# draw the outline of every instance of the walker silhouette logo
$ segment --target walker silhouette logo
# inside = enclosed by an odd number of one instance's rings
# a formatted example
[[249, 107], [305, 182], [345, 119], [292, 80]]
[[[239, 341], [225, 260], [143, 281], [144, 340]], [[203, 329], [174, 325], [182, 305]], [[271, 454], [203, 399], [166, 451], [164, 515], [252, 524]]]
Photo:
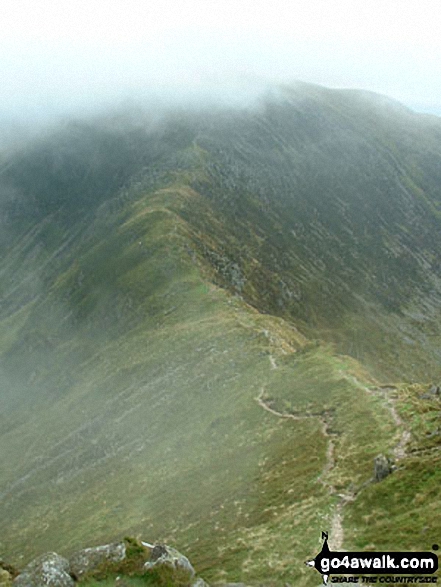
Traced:
[[[323, 547], [320, 553], [313, 559], [304, 563], [320, 572], [323, 578], [323, 583], [327, 586], [330, 574], [357, 575], [380, 575], [384, 574], [391, 575], [411, 574], [419, 577], [398, 577], [394, 578], [386, 577], [381, 577], [379, 582], [422, 583], [437, 583], [437, 577], [420, 577], [420, 575], [430, 575], [438, 570], [438, 557], [432, 552], [331, 552], [328, 545], [328, 533], [322, 532]], [[359, 576], [343, 579], [331, 582], [344, 582], [359, 583]], [[377, 577], [361, 577], [363, 583], [377, 583]], [[438, 545], [434, 544], [432, 550], [438, 550]]]

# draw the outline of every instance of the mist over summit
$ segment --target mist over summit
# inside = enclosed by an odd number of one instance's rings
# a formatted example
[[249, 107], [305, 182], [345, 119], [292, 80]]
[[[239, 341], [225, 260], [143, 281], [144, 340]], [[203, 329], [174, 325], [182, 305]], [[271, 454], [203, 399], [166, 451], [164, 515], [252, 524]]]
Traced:
[[[0, 378], [3, 407], [0, 416], [0, 555], [17, 563], [50, 549], [67, 555], [86, 544], [110, 542], [125, 533], [178, 545], [210, 580], [295, 581], [308, 586], [313, 580], [303, 567], [293, 565], [293, 548], [302, 561], [314, 551], [320, 531], [327, 526], [335, 549], [426, 549], [438, 536], [441, 524], [434, 510], [439, 479], [439, 396], [429, 390], [440, 381], [441, 245], [441, 122], [376, 94], [299, 83], [278, 88], [252, 104], [160, 108], [137, 106], [65, 121], [0, 151]], [[380, 483], [374, 473], [374, 461], [392, 463]]]

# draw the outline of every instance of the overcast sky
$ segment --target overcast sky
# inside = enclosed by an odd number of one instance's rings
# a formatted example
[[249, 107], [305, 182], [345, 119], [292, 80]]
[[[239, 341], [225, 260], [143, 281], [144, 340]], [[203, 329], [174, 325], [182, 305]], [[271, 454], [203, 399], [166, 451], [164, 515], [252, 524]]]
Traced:
[[86, 109], [137, 95], [155, 96], [159, 99], [170, 100], [181, 98], [196, 100], [217, 96], [224, 100], [243, 99], [269, 84], [299, 79], [334, 87], [364, 88], [391, 96], [417, 109], [441, 113], [441, 0], [92, 0], [0, 0], [0, 112], [24, 119]]

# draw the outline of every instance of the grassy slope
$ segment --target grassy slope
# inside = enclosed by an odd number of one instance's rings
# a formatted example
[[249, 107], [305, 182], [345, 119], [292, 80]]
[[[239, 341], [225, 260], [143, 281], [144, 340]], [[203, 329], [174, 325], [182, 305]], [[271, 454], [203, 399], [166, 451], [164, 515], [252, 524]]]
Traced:
[[398, 470], [382, 482], [367, 486], [354, 503], [348, 505], [346, 512], [347, 518], [348, 537], [354, 546], [361, 549], [398, 550], [398, 545], [404, 549], [430, 551], [433, 544], [438, 544], [441, 521], [439, 509], [440, 463], [440, 427], [441, 403], [439, 399], [421, 399], [422, 395], [427, 394], [427, 389], [415, 384], [410, 386], [402, 386], [391, 393], [396, 399], [397, 409], [411, 435], [407, 450], [407, 457], [399, 463]]
[[[50, 286], [50, 295], [30, 303], [18, 312], [16, 331], [38, 332], [38, 345], [32, 337], [20, 358], [18, 349], [5, 360], [10, 371], [22, 360], [21, 378], [31, 377], [30, 390], [46, 387], [46, 400], [40, 396], [28, 414], [2, 435], [2, 468], [6, 489], [3, 508], [2, 553], [13, 560], [19, 552], [26, 558], [46, 549], [72, 550], [87, 541], [100, 542], [127, 532], [139, 532], [149, 539], [163, 537], [181, 544], [202, 570], [222, 569], [237, 578], [245, 571], [250, 580], [274, 574], [275, 569], [265, 570], [265, 557], [250, 565], [248, 543], [257, 532], [263, 545], [269, 539], [275, 552], [284, 553], [291, 523], [299, 525], [298, 542], [303, 544], [300, 558], [307, 555], [309, 545], [315, 542], [320, 516], [327, 515], [331, 501], [317, 479], [324, 464], [327, 443], [315, 418], [294, 424], [267, 413], [255, 401], [261, 390], [285, 389], [289, 397], [296, 398], [296, 387], [315, 393], [317, 406], [324, 402], [336, 410], [342, 395], [349, 398], [355, 390], [343, 379], [338, 383], [340, 366], [333, 366], [332, 352], [315, 348], [296, 358], [295, 350], [306, 343], [301, 335], [282, 321], [262, 315], [201, 278], [196, 260], [185, 252], [187, 226], [171, 211], [161, 206], [163, 192], [137, 201], [112, 227], [111, 251], [103, 238], [105, 227], [95, 226], [91, 241], [80, 240], [74, 248], [74, 259]], [[371, 467], [372, 456], [388, 438], [376, 439], [371, 449], [364, 447], [363, 476]], [[285, 562], [278, 562], [277, 573], [295, 577], [301, 569], [292, 569], [287, 551]], [[14, 335], [10, 324], [3, 345], [9, 346]], [[46, 322], [55, 306], [57, 310], [56, 325]], [[113, 334], [103, 343], [102, 336], [105, 325]], [[270, 354], [280, 367], [272, 368]]]
[[[373, 457], [379, 452], [391, 452], [397, 442], [396, 426], [383, 398], [365, 389], [376, 384], [354, 359], [336, 354], [333, 345], [309, 342], [287, 321], [258, 311], [236, 295], [243, 281], [232, 263], [236, 260], [247, 279], [242, 294], [252, 303], [271, 294], [275, 285], [267, 263], [282, 241], [269, 245], [269, 252], [253, 245], [263, 234], [249, 228], [258, 215], [245, 197], [242, 205], [251, 212], [249, 225], [239, 213], [236, 224], [194, 188], [210, 181], [214, 194], [221, 186], [210, 175], [210, 153], [195, 144], [180, 154], [198, 165], [169, 176], [159, 189], [145, 190], [113, 207], [104, 205], [86, 218], [76, 218], [69, 224], [39, 220], [11, 243], [3, 263], [3, 296], [9, 296], [1, 330], [2, 380], [7, 405], [1, 416], [0, 459], [2, 474], [2, 527], [0, 553], [17, 564], [47, 549], [68, 551], [132, 533], [149, 540], [169, 540], [188, 555], [201, 573], [209, 579], [298, 581], [312, 585], [317, 579], [302, 563], [318, 548], [321, 529], [330, 528], [340, 492], [355, 492], [372, 477]], [[410, 548], [427, 548], [423, 534], [408, 533], [412, 512], [418, 512], [418, 528], [439, 532], [439, 520], [433, 516], [436, 459], [411, 456], [402, 461], [402, 469], [381, 484], [368, 484], [345, 509], [345, 547], [384, 543], [385, 524], [369, 522], [373, 504], [383, 504], [386, 484], [394, 487], [394, 496], [408, 496], [392, 502], [387, 536], [406, 536]], [[334, 445], [334, 466], [329, 468], [329, 438], [324, 434], [323, 416]], [[294, 414], [301, 419], [282, 418], [263, 409], [259, 397], [280, 414]], [[414, 510], [410, 508], [417, 486], [422, 497]], [[254, 253], [255, 278], [248, 262]], [[274, 218], [266, 229], [273, 235]], [[366, 328], [366, 313], [359, 326]], [[423, 441], [416, 436], [417, 450]]]
[[[172, 188], [138, 200], [113, 226], [111, 267], [125, 268], [109, 275], [102, 260], [110, 255], [98, 224], [93, 231], [93, 243], [78, 243], [78, 256], [53, 284], [50, 296], [21, 309], [16, 327], [32, 322], [40, 334], [54, 299], [65, 301], [58, 320], [76, 310], [68, 338], [60, 326], [59, 338], [45, 354], [46, 364], [33, 377], [33, 385], [46, 380], [53, 404], [37, 403], [34, 411], [2, 436], [2, 468], [6, 482], [21, 479], [4, 498], [2, 553], [16, 562], [17, 552], [26, 559], [43, 550], [63, 548], [66, 553], [86, 543], [106, 541], [127, 532], [138, 533], [149, 540], [161, 538], [179, 545], [207, 578], [258, 580], [315, 580], [300, 565], [316, 547], [319, 530], [330, 526], [332, 509], [338, 499], [319, 479], [326, 464], [327, 442], [319, 416], [327, 412], [336, 441], [336, 465], [325, 480], [342, 492], [371, 478], [373, 457], [379, 452], [393, 449], [394, 423], [379, 399], [368, 394], [353, 381], [353, 374], [368, 379], [352, 359], [336, 356], [330, 346], [305, 343], [305, 339], [284, 321], [264, 315], [201, 278], [197, 258], [188, 253], [188, 228], [173, 211], [159, 205], [166, 196], [172, 208], [181, 204], [184, 191], [174, 194]], [[261, 393], [281, 413], [308, 414], [304, 420], [295, 421], [276, 417], [262, 409], [255, 400]], [[121, 312], [125, 314], [124, 329], [112, 323], [113, 337], [103, 344], [100, 331]], [[112, 295], [96, 306], [92, 302], [104, 286]], [[39, 365], [43, 364], [40, 347], [32, 347]], [[77, 357], [70, 370], [65, 368], [72, 356]], [[130, 315], [133, 327], [126, 329]], [[5, 346], [12, 334], [8, 328]], [[77, 275], [83, 275], [80, 289]]]

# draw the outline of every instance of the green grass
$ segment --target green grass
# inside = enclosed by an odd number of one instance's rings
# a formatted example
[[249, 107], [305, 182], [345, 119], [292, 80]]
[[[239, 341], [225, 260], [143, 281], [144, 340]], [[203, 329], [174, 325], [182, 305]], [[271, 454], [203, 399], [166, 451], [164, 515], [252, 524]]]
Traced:
[[[32, 342], [30, 350], [38, 366], [34, 380], [54, 402], [50, 406], [43, 401], [2, 439], [5, 480], [24, 479], [7, 498], [1, 547], [6, 556], [19, 563], [44, 550], [61, 550], [65, 555], [89, 543], [107, 542], [127, 532], [150, 541], [161, 540], [173, 544], [190, 557], [198, 572], [207, 580], [294, 581], [308, 586], [316, 579], [302, 564], [317, 548], [321, 530], [330, 528], [337, 492], [353, 491], [371, 478], [374, 455], [390, 451], [394, 443], [394, 425], [380, 398], [365, 389], [373, 381], [354, 359], [337, 355], [333, 346], [308, 342], [294, 327], [281, 319], [263, 315], [202, 277], [200, 259], [185, 253], [189, 228], [174, 213], [160, 210], [151, 196], [134, 204], [132, 213], [115, 218], [110, 248], [99, 225], [89, 243], [78, 243], [73, 262], [57, 278], [37, 307], [24, 308], [28, 318], [16, 321], [16, 337], [21, 331], [49, 332], [58, 342], [50, 350]], [[323, 416], [333, 440], [335, 464], [325, 481], [336, 489], [332, 496], [322, 481], [329, 439], [323, 435]], [[69, 314], [68, 327], [47, 325], [47, 316], [61, 298], [60, 315]], [[257, 404], [260, 394], [278, 411], [306, 417], [296, 421], [273, 416]]]
[[360, 494], [355, 502], [347, 506], [347, 525], [350, 544], [355, 548], [367, 548], [381, 550], [397, 550], [432, 551], [432, 544], [438, 544], [441, 519], [439, 511], [440, 457], [441, 438], [439, 428], [439, 419], [441, 412], [441, 405], [439, 399], [423, 399], [419, 396], [429, 390], [427, 386], [414, 385], [402, 387], [396, 393], [397, 409], [411, 435], [407, 448], [407, 457], [398, 462], [398, 470], [381, 482], [370, 485]]
[[[327, 443], [318, 416], [325, 410], [331, 414], [336, 432], [336, 463], [333, 481], [341, 490], [370, 476], [373, 455], [390, 442], [389, 421], [373, 398], [349, 380], [356, 363], [337, 356], [329, 345], [307, 344], [301, 334], [283, 320], [263, 315], [201, 278], [198, 260], [184, 254], [186, 226], [172, 214], [149, 209], [147, 198], [142, 209], [137, 202], [130, 216], [115, 225], [111, 249], [97, 229], [91, 242], [78, 245], [72, 265], [59, 275], [45, 298], [20, 327], [42, 332], [54, 300], [65, 299], [62, 310], [74, 317], [67, 332], [61, 326], [56, 330], [57, 344], [52, 350], [30, 347], [38, 364], [35, 384], [46, 385], [45, 395], [54, 399], [52, 405], [44, 403], [2, 438], [5, 480], [25, 479], [7, 498], [1, 547], [5, 555], [19, 562], [47, 549], [67, 554], [89, 542], [100, 543], [117, 538], [124, 532], [177, 545], [207, 579], [260, 581], [274, 579], [311, 581], [302, 563], [315, 550], [323, 524], [329, 524], [334, 496], [329, 496], [319, 479], [326, 460]], [[278, 418], [264, 411], [256, 401], [262, 390], [284, 409], [313, 416], [299, 422]], [[378, 432], [371, 439], [369, 426]]]
[[[433, 133], [425, 135], [417, 124], [407, 136], [404, 123], [389, 123], [387, 117], [374, 129], [371, 110], [361, 118], [362, 139], [357, 139], [352, 115], [361, 113], [358, 101], [348, 110], [330, 93], [326, 99], [319, 93], [324, 115], [303, 117], [287, 103], [265, 107], [260, 114], [221, 118], [202, 133], [182, 128], [145, 143], [139, 137], [125, 149], [140, 158], [123, 189], [118, 176], [102, 172], [85, 187], [71, 179], [60, 188], [51, 173], [40, 170], [35, 190], [42, 198], [34, 219], [26, 209], [26, 229], [9, 240], [1, 261], [0, 376], [6, 407], [0, 418], [0, 468], [2, 475], [0, 554], [20, 566], [42, 551], [55, 550], [67, 555], [77, 549], [131, 535], [172, 544], [187, 555], [206, 580], [315, 585], [318, 578], [302, 563], [319, 549], [321, 530], [330, 530], [340, 493], [357, 495], [344, 509], [344, 548], [426, 548], [439, 536], [438, 403], [419, 400], [419, 387], [398, 387], [396, 406], [413, 435], [408, 455], [383, 483], [371, 483], [375, 455], [392, 454], [399, 438], [391, 412], [375, 381], [431, 380], [439, 376], [439, 287], [435, 266], [439, 234], [436, 207], [436, 173], [423, 173], [427, 152], [437, 146]], [[105, 568], [102, 575], [87, 578], [89, 587], [113, 585], [116, 577]], [[394, 159], [401, 154], [409, 182], [396, 177]], [[346, 131], [332, 144], [325, 138], [336, 124]], [[147, 580], [137, 572], [124, 578], [128, 585], [139, 586]], [[35, 179], [32, 166], [16, 176], [26, 184]], [[405, 150], [419, 137], [419, 156]], [[284, 417], [267, 412], [259, 399]], [[101, 148], [122, 166], [117, 149], [109, 154]], [[45, 211], [51, 202], [57, 205], [48, 217]]]

